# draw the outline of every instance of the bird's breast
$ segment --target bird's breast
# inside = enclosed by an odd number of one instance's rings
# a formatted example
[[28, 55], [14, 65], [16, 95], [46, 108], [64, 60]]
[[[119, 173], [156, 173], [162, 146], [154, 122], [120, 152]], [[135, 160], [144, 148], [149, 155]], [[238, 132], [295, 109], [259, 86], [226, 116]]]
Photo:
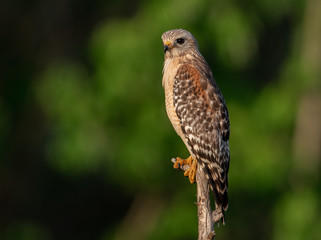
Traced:
[[183, 134], [178, 116], [177, 116], [173, 101], [173, 88], [176, 74], [179, 67], [179, 60], [177, 59], [166, 59], [164, 63], [163, 76], [163, 78], [162, 83], [164, 88], [165, 94], [165, 102], [166, 110], [169, 120], [170, 118], [171, 123], [173, 126], [178, 135], [183, 139], [184, 138], [184, 134]]

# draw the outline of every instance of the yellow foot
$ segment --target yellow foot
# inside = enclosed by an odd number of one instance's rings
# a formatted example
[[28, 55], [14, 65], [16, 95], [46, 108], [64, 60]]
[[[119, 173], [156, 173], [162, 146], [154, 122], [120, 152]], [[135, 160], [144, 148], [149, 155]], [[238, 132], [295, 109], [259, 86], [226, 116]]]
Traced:
[[178, 157], [176, 158], [176, 162], [175, 162], [173, 167], [176, 169], [180, 168], [180, 166], [185, 165], [186, 165], [190, 166], [190, 168], [184, 172], [184, 176], [188, 177], [190, 182], [191, 183], [195, 183], [196, 179], [196, 178], [197, 160], [192, 158], [192, 156], [191, 156], [186, 159], [182, 159]]

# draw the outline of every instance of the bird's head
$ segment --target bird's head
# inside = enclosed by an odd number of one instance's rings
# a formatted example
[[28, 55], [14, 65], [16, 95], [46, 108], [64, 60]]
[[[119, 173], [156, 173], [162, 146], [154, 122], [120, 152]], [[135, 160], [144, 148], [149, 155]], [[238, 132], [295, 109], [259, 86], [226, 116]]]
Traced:
[[175, 30], [170, 30], [163, 33], [162, 38], [164, 50], [165, 58], [173, 57], [177, 57], [185, 55], [188, 51], [194, 50], [198, 51], [198, 45], [196, 40], [193, 35], [189, 32], [185, 30], [181, 29], [173, 29]]

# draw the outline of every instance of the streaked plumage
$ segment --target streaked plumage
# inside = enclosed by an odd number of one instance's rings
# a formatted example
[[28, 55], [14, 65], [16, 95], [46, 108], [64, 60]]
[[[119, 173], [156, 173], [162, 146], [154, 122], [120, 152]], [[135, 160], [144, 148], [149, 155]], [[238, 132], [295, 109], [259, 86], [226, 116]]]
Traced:
[[193, 159], [196, 159], [198, 164], [203, 170], [207, 178], [214, 193], [216, 210], [222, 212], [223, 216], [228, 207], [228, 194], [227, 196], [229, 162], [230, 158], [229, 143], [230, 128], [228, 111], [222, 95], [214, 79], [211, 71], [207, 63], [199, 51], [197, 42], [193, 35], [187, 31], [182, 29], [166, 31], [162, 36], [164, 48], [164, 58], [165, 58], [162, 83], [165, 91], [165, 96], [166, 110], [169, 118], [175, 130], [187, 147]]

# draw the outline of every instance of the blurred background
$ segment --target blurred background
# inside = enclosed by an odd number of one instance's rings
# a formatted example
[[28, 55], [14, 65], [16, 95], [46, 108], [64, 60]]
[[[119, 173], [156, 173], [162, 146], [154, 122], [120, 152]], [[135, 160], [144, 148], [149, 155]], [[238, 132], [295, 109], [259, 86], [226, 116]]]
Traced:
[[238, 0], [219, 1], [205, 0], [151, 0], [72, 0], [40, 1], [4, 0], [0, 5], [0, 240], [43, 240], [63, 239], [92, 240], [197, 239], [196, 185], [191, 185], [182, 173], [172, 169], [171, 157], [188, 157], [186, 148], [175, 132], [166, 116], [162, 85], [163, 50], [160, 37], [163, 32], [175, 28], [186, 28], [197, 38], [201, 52], [209, 63], [227, 103], [231, 120], [229, 191], [230, 203], [225, 226], [216, 227], [217, 239], [269, 239], [274, 240], [321, 239], [321, 177], [321, 0], [264, 0], [260, 1]]

